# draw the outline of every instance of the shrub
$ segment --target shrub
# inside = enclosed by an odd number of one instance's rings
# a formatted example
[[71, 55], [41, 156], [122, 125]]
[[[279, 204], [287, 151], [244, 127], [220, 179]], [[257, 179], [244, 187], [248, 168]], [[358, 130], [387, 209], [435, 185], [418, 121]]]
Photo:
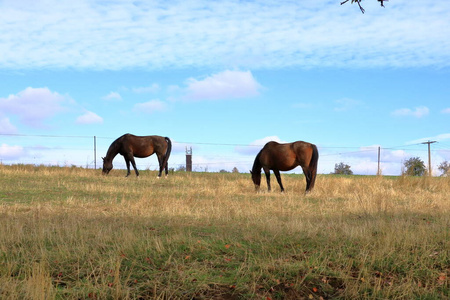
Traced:
[[353, 173], [350, 168], [351, 168], [350, 166], [342, 162], [338, 164], [335, 164], [335, 169], [334, 174], [350, 175], [354, 174]]

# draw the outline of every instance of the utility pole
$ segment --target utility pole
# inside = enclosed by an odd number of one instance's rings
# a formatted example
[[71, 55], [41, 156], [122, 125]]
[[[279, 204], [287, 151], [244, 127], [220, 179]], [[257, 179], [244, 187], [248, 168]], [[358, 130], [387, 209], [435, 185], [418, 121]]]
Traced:
[[380, 145], [378, 148], [378, 164], [377, 175], [379, 176], [381, 175], [380, 164]]
[[94, 170], [96, 170], [96, 136], [94, 136]]
[[429, 142], [424, 142], [421, 144], [428, 144], [428, 162], [429, 172], [429, 176], [432, 176], [431, 158], [430, 149], [430, 144], [435, 143], [437, 142], [435, 141], [427, 141]]

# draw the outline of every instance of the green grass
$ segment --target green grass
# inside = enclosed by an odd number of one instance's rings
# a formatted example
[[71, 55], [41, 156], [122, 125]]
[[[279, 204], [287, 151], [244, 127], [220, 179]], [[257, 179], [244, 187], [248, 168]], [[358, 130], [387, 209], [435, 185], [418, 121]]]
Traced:
[[281, 194], [274, 180], [272, 192], [255, 193], [249, 174], [175, 173], [165, 179], [156, 179], [156, 172], [142, 171], [140, 178], [124, 178], [124, 170], [113, 170], [110, 176], [101, 176], [101, 171], [76, 168], [35, 167], [22, 165], [0, 167], [0, 298], [9, 299], [445, 299], [449, 298], [450, 246], [449, 238], [450, 214], [450, 178], [369, 177], [320, 175], [317, 180], [315, 192], [303, 197], [304, 177], [299, 175], [282, 175], [286, 192]]

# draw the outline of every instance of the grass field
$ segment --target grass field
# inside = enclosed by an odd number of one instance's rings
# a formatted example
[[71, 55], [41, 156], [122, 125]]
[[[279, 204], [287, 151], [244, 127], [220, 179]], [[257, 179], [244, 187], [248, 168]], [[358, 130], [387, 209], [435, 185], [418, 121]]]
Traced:
[[314, 193], [304, 196], [305, 181], [302, 175], [282, 175], [286, 192], [281, 194], [274, 178], [273, 191], [256, 193], [249, 174], [195, 173], [176, 172], [165, 179], [156, 179], [156, 172], [142, 171], [140, 177], [124, 178], [125, 170], [113, 170], [109, 176], [102, 176], [100, 170], [16, 165], [0, 165], [0, 299], [410, 299], [449, 299], [450, 247], [450, 178], [433, 178], [346, 176], [319, 175]]

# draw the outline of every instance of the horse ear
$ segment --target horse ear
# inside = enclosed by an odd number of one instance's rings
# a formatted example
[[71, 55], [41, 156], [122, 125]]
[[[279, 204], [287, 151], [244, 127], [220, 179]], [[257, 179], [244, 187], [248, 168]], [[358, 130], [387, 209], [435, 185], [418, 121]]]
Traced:
[[104, 162], [105, 158], [103, 157], [101, 157]]
[[250, 174], [253, 174], [251, 170], [250, 169]]

